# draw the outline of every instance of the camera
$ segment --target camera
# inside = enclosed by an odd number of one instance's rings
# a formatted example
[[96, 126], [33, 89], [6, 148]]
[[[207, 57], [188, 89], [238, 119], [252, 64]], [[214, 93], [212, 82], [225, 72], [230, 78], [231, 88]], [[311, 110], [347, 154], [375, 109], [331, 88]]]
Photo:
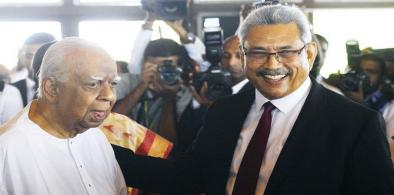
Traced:
[[205, 95], [209, 100], [214, 101], [222, 97], [228, 96], [232, 94], [232, 90], [231, 75], [228, 71], [224, 71], [224, 70], [217, 67], [215, 67], [208, 71], [203, 73], [198, 74], [194, 76], [193, 81], [195, 87], [197, 91], [200, 91], [205, 81], [206, 83], [207, 81], [208, 89]]
[[342, 75], [340, 75], [340, 88], [345, 91], [358, 91], [360, 82], [363, 89], [363, 92], [368, 94], [369, 93], [373, 91], [373, 87], [371, 84], [369, 79], [367, 75], [361, 71], [352, 70], [347, 73]]
[[182, 70], [175, 65], [173, 63], [171, 60], [165, 60], [160, 64], [158, 66], [158, 71], [160, 76], [160, 80], [164, 83], [168, 85], [175, 85], [177, 82], [182, 72]]
[[204, 23], [203, 36], [204, 44], [206, 48], [206, 57], [210, 63], [214, 66], [215, 66], [220, 62], [221, 56], [223, 52], [222, 50], [223, 42], [223, 31], [221, 27], [220, 28], [219, 18], [205, 18]]
[[361, 54], [359, 46], [359, 42], [356, 40], [349, 40], [347, 41], [346, 42], [346, 49], [348, 64], [351, 69], [355, 69], [360, 63]]
[[187, 4], [186, 0], [141, 0], [142, 8], [147, 11], [154, 12], [157, 18], [157, 19], [169, 21], [179, 20], [185, 18], [187, 14]]

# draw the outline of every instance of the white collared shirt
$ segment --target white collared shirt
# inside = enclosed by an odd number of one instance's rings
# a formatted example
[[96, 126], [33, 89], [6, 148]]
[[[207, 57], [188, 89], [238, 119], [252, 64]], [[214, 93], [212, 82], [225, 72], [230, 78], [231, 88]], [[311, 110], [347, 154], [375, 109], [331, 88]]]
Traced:
[[3, 91], [0, 92], [0, 125], [3, 124], [14, 116], [23, 109], [23, 103], [21, 95], [18, 89], [12, 85], [6, 84], [5, 83]]
[[85, 195], [96, 195], [100, 194], [107, 195], [123, 195], [128, 194], [123, 176], [115, 157], [111, 146], [103, 133], [97, 128], [92, 128], [70, 139], [59, 139], [49, 134], [29, 119], [28, 114], [30, 104], [17, 119], [13, 120], [12, 124], [7, 125], [8, 129], [0, 136], [0, 194], [38, 194], [42, 195], [51, 194], [68, 195], [72, 194]]
[[242, 80], [243, 81], [237, 83], [236, 85], [232, 86], [232, 94], [236, 94], [250, 81], [247, 79], [246, 79]]
[[[261, 166], [260, 173], [256, 189], [256, 195], [260, 195], [264, 193], [268, 180], [284, 145], [299, 114], [303, 106], [311, 88], [311, 81], [309, 76], [300, 87], [289, 95], [279, 99], [272, 100], [271, 103], [277, 108], [273, 110], [272, 115], [271, 129], [267, 144], [264, 158]], [[256, 88], [256, 97], [244, 123], [235, 149], [228, 180], [226, 188], [226, 193], [231, 194], [233, 190], [239, 167], [245, 152], [257, 126], [259, 120], [264, 110], [262, 107], [265, 102], [271, 101], [265, 98]]]

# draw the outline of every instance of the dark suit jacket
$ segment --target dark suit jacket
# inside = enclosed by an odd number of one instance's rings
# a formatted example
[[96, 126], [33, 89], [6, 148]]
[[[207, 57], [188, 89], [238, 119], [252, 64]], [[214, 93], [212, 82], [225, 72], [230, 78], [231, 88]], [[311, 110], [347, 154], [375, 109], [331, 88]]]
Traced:
[[[346, 194], [365, 195], [377, 194], [382, 195], [394, 195], [393, 166], [390, 159], [390, 154], [385, 136], [385, 130], [381, 116], [377, 113], [348, 100], [330, 91], [313, 81], [312, 88], [300, 113], [283, 148], [267, 185], [265, 195], [317, 195], [321, 194], [334, 195]], [[224, 194], [235, 147], [244, 121], [255, 98], [254, 90], [251, 90], [220, 100], [213, 104], [209, 110], [202, 130], [195, 142], [192, 150], [187, 154], [182, 156], [174, 162], [155, 159], [147, 159], [136, 156], [123, 158], [119, 162], [128, 183], [143, 188], [148, 188], [154, 191], [163, 191], [184, 194], [194, 191], [204, 192], [208, 195], [217, 195]]]

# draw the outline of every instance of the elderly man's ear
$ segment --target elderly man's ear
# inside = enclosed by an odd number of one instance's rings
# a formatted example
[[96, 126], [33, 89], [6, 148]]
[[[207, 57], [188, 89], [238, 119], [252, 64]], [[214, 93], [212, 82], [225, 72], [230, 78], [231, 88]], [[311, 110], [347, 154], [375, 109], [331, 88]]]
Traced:
[[58, 99], [59, 91], [59, 83], [55, 78], [51, 77], [52, 78], [48, 78], [43, 81], [43, 86], [42, 91], [43, 89], [43, 94], [42, 94], [48, 101], [53, 102], [57, 100]]

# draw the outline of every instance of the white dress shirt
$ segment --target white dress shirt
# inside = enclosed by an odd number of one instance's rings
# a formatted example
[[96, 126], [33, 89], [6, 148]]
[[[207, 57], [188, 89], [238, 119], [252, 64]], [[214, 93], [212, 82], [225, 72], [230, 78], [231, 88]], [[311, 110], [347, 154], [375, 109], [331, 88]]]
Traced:
[[394, 100], [393, 100], [389, 102], [384, 109], [383, 113], [383, 117], [385, 121], [387, 133], [387, 136], [390, 144], [394, 144], [394, 140], [391, 138], [394, 137]]
[[252, 137], [263, 112], [263, 104], [269, 101], [277, 108], [272, 111], [272, 118], [270, 134], [269, 136], [264, 158], [261, 166], [260, 173], [256, 189], [256, 195], [261, 195], [264, 193], [267, 183], [281, 151], [304, 104], [311, 87], [311, 81], [308, 77], [299, 88], [290, 94], [280, 99], [270, 100], [266, 98], [256, 89], [256, 95], [255, 100], [250, 110], [244, 123], [235, 149], [230, 171], [228, 182], [227, 181], [226, 193], [231, 194], [233, 190], [237, 175], [238, 170], [242, 161], [243, 156]]
[[93, 128], [70, 139], [59, 139], [49, 134], [29, 119], [28, 115], [29, 109], [24, 109], [24, 111], [15, 121], [13, 125], [7, 125], [9, 128], [0, 137], [0, 195], [11, 194], [25, 194], [44, 195], [48, 194], [65, 195], [75, 194], [82, 195], [112, 195], [127, 194], [127, 190], [123, 176], [115, 157], [111, 146], [102, 132], [97, 128]]
[[0, 92], [0, 125], [5, 123], [7, 121], [12, 117], [16, 115], [17, 113], [23, 109], [23, 103], [21, 95], [18, 89], [12, 85], [6, 84], [5, 83], [3, 91]]

